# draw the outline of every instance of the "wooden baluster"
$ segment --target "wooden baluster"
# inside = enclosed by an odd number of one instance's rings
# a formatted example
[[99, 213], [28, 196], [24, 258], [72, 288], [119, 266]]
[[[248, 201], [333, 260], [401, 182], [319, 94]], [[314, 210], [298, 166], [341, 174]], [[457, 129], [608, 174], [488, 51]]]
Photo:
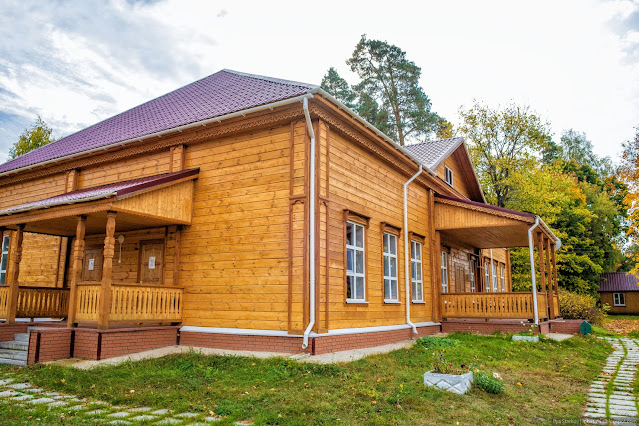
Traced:
[[112, 288], [112, 267], [115, 248], [115, 240], [114, 236], [115, 232], [116, 216], [116, 212], [108, 211], [107, 215], [106, 234], [104, 244], [102, 274], [100, 297], [100, 306], [98, 318], [98, 329], [107, 329], [109, 324], [109, 319], [111, 310]]
[[[82, 266], [84, 255], [86, 224], [87, 216], [79, 216], [76, 228], [76, 235], [74, 243], [73, 258], [73, 268], [71, 274], [69, 297], [68, 316], [67, 324], [69, 328], [75, 327], [77, 324], [75, 319], [78, 302], [78, 287], [77, 285], [81, 278]], [[88, 296], [85, 292], [82, 292], [82, 296], [80, 300], [81, 304], [86, 306], [87, 300], [83, 300]]]
[[12, 267], [11, 273], [7, 275], [10, 279], [9, 281], [7, 307], [6, 324], [14, 324], [18, 307], [19, 285], [19, 273], [22, 254], [22, 248], [25, 224], [21, 224], [17, 227], [13, 244], [11, 246], [9, 257]]

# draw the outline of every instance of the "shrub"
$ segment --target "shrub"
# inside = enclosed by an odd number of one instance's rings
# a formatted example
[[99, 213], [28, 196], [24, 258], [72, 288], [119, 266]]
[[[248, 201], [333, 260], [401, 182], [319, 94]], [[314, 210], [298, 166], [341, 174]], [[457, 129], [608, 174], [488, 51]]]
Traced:
[[417, 339], [416, 343], [421, 346], [428, 349], [441, 348], [452, 347], [458, 344], [458, 341], [453, 339], [437, 337], [428, 336], [424, 336]]
[[559, 298], [561, 314], [564, 319], [582, 319], [596, 325], [602, 325], [606, 317], [605, 309], [596, 306], [596, 301], [592, 296], [574, 293], [566, 291], [559, 291]]
[[475, 386], [484, 391], [488, 393], [495, 394], [499, 394], [504, 392], [504, 385], [503, 381], [485, 372], [481, 371], [477, 371], [473, 376], [473, 382]]

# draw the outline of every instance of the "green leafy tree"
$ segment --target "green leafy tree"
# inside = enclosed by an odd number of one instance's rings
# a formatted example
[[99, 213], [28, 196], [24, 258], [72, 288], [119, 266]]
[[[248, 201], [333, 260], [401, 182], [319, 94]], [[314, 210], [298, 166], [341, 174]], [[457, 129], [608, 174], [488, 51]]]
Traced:
[[33, 150], [41, 147], [51, 142], [55, 141], [55, 139], [52, 135], [52, 129], [38, 116], [35, 122], [29, 127], [23, 131], [18, 140], [10, 149], [9, 152], [8, 159], [13, 159]]
[[439, 124], [443, 120], [437, 114], [431, 111], [431, 102], [419, 84], [421, 69], [406, 57], [406, 53], [399, 48], [384, 41], [370, 40], [363, 34], [347, 64], [360, 77], [360, 82], [352, 87], [358, 98], [358, 113], [403, 147], [408, 140], [418, 140], [430, 137], [435, 133]]
[[322, 89], [323, 89], [349, 108], [354, 109], [355, 105], [356, 96], [347, 81], [341, 77], [335, 69], [336, 68], [331, 67], [323, 78], [321, 84]]
[[537, 162], [535, 155], [548, 147], [550, 136], [549, 124], [544, 122], [527, 107], [511, 104], [503, 108], [494, 109], [475, 101], [473, 106], [465, 110], [460, 108], [460, 115], [462, 123], [458, 130], [464, 135], [469, 144], [469, 151], [488, 201], [500, 207], [507, 207], [514, 187], [513, 177], [522, 171], [534, 168]]
[[[623, 144], [622, 161], [619, 169], [621, 179], [627, 184], [627, 192], [624, 199], [624, 202], [628, 209], [628, 213], [627, 222], [628, 226], [627, 235], [632, 243], [636, 244], [639, 243], [639, 127], [637, 127], [634, 139], [630, 140]], [[631, 253], [633, 266], [630, 268], [633, 273], [639, 275], [639, 250]]]

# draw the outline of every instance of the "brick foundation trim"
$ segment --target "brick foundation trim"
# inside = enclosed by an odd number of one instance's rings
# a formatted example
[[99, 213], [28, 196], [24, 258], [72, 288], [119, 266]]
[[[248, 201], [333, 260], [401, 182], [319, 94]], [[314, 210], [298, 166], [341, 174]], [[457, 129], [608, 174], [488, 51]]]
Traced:
[[550, 328], [550, 332], [554, 333], [573, 334], [580, 334], [581, 332], [580, 327], [584, 320], [576, 319], [569, 320], [552, 320], [549, 322]]
[[31, 327], [29, 336], [29, 340], [27, 360], [28, 365], [70, 358], [71, 354], [71, 350], [72, 330], [67, 328], [35, 327]]
[[[518, 333], [531, 330], [531, 323], [523, 323], [516, 321], [496, 321], [474, 320], [450, 320], [448, 321], [442, 321], [441, 325], [443, 333], [463, 332], [479, 334], [491, 334], [496, 332], [509, 333]], [[548, 322], [546, 321], [540, 323], [533, 332], [536, 333], [547, 333], [549, 330]]]
[[309, 353], [315, 355], [346, 350], [366, 348], [399, 342], [420, 336], [434, 334], [440, 332], [440, 325], [436, 324], [417, 328], [419, 335], [414, 335], [411, 328], [405, 328], [397, 330], [328, 335], [321, 335], [309, 338], [309, 344], [306, 349], [302, 349], [303, 338], [299, 336], [273, 336], [238, 334], [214, 333], [191, 331], [180, 331], [180, 345], [198, 347], [233, 350], [280, 352], [285, 353]]
[[14, 334], [25, 333], [27, 332], [27, 327], [35, 325], [33, 323], [23, 322], [17, 322], [19, 323], [12, 324], [0, 323], [0, 341], [14, 341]]
[[78, 358], [92, 360], [104, 359], [176, 345], [178, 338], [179, 326], [171, 326], [169, 327], [156, 327], [103, 330], [75, 328], [31, 327], [30, 331], [27, 361], [28, 365], [70, 358]]

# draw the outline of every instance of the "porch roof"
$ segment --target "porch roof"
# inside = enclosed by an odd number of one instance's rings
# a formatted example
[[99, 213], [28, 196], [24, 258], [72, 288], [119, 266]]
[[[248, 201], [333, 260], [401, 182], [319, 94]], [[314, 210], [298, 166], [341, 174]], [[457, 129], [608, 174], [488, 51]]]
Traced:
[[199, 169], [191, 169], [78, 190], [8, 208], [0, 211], [0, 227], [14, 228], [19, 224], [25, 224], [25, 231], [39, 233], [66, 236], [75, 236], [76, 217], [82, 215], [87, 216], [87, 233], [103, 233], [108, 210], [118, 212], [117, 230], [122, 231], [175, 224], [190, 224], [192, 215], [193, 181], [199, 175]]
[[[533, 214], [493, 206], [477, 202], [445, 196], [437, 195], [435, 199], [435, 229], [444, 233], [461, 242], [483, 249], [502, 247], [504, 248], [528, 246], [528, 229], [536, 222], [537, 216]], [[539, 232], [542, 232], [556, 244], [560, 241], [540, 218]]]

